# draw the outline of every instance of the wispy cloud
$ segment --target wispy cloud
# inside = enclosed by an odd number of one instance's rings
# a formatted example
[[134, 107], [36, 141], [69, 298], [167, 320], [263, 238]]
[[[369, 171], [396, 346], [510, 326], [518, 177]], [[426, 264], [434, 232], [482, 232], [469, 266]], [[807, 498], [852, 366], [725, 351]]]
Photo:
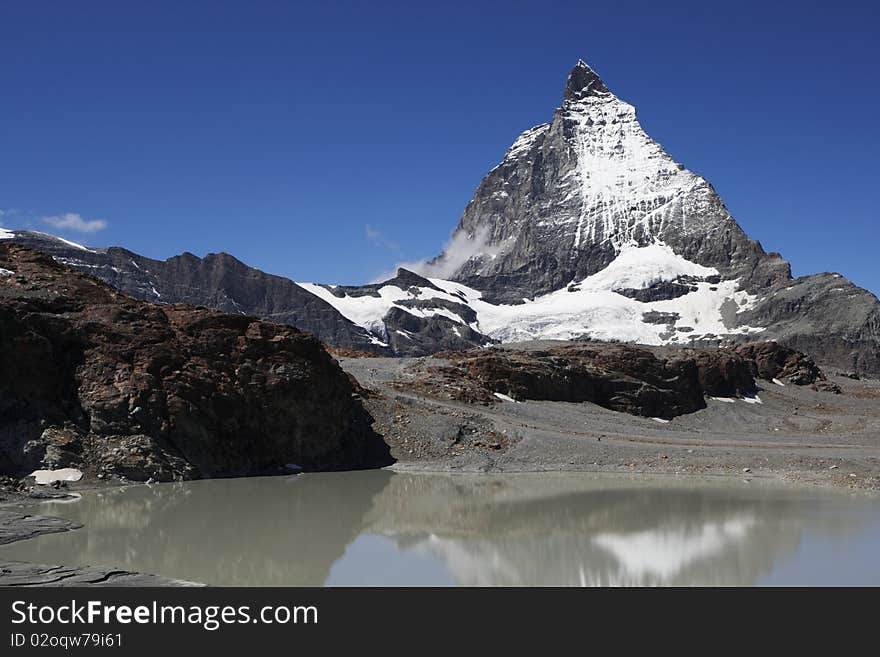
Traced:
[[80, 214], [76, 213], [66, 213], [66, 214], [42, 217], [41, 221], [57, 229], [63, 229], [86, 233], [93, 233], [104, 229], [109, 225], [106, 221], [98, 219], [87, 220], [82, 218]]
[[[395, 267], [406, 269], [427, 277], [442, 278], [448, 278], [458, 271], [469, 259], [476, 257], [492, 256], [499, 249], [489, 245], [489, 235], [487, 229], [481, 229], [473, 234], [469, 234], [462, 230], [457, 230], [444, 246], [442, 254], [434, 259], [398, 263]], [[387, 280], [395, 275], [396, 270], [382, 272], [372, 282], [380, 282]]]
[[9, 222], [21, 221], [21, 216], [22, 214], [20, 210], [16, 208], [0, 208], [0, 225], [8, 225]]
[[400, 247], [398, 243], [394, 241], [386, 239], [382, 232], [369, 224], [365, 225], [365, 232], [367, 237], [374, 245], [378, 247], [396, 251], [400, 249]]

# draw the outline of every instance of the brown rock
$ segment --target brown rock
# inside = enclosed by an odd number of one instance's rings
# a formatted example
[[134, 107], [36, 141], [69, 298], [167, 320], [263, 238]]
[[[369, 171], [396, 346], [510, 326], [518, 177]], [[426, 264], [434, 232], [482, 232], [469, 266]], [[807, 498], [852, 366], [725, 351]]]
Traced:
[[41, 465], [71, 465], [135, 480], [247, 475], [281, 472], [289, 462], [310, 469], [356, 468], [389, 463], [387, 448], [376, 435], [349, 379], [316, 339], [293, 328], [192, 306], [151, 304], [133, 300], [90, 277], [61, 266], [51, 258], [14, 244], [0, 244], [0, 266], [16, 274], [0, 278], [0, 473], [22, 475]]

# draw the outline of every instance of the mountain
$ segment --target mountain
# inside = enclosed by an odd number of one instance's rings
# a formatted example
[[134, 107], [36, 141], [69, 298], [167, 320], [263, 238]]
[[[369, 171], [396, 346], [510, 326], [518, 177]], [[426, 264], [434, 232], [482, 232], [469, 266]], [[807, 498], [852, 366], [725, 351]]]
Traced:
[[419, 355], [504, 342], [540, 339], [620, 341], [648, 344], [708, 345], [771, 339], [811, 355], [819, 362], [861, 374], [880, 377], [880, 300], [834, 272], [792, 279], [790, 265], [777, 253], [767, 253], [741, 229], [709, 182], [677, 162], [640, 127], [634, 107], [617, 97], [588, 65], [580, 60], [568, 76], [561, 103], [550, 122], [528, 129], [515, 140], [499, 164], [485, 176], [463, 214], [445, 251], [413, 272], [402, 268], [390, 281], [361, 287], [297, 283], [258, 271], [225, 254], [211, 254], [202, 259], [187, 253], [164, 261], [149, 260], [120, 248], [90, 249], [38, 233], [6, 232], [8, 237], [51, 253], [60, 261], [89, 272], [139, 298], [165, 302], [185, 301], [291, 324], [335, 346], [388, 355]]
[[[717, 344], [729, 341], [775, 340], [845, 370], [880, 377], [880, 303], [874, 295], [832, 272], [792, 279], [790, 264], [777, 253], [767, 253], [739, 227], [710, 183], [675, 160], [640, 127], [634, 107], [615, 96], [589, 66], [580, 60], [567, 78], [562, 103], [548, 123], [528, 129], [517, 138], [497, 166], [485, 176], [463, 214], [446, 250], [420, 270], [441, 293], [432, 295], [444, 301], [456, 296], [477, 315], [470, 327], [500, 342], [549, 338], [624, 341], [651, 344]], [[407, 298], [400, 287], [385, 290], [382, 296], [400, 306], [402, 298], [429, 304], [425, 290]], [[347, 317], [366, 309], [353, 299], [334, 300], [322, 295]]]
[[379, 340], [343, 316], [330, 305], [311, 294], [289, 279], [271, 275], [250, 267], [228, 254], [209, 254], [202, 259], [188, 252], [165, 260], [150, 259], [120, 247], [92, 248], [40, 232], [0, 230], [0, 240], [5, 238], [51, 255], [59, 262], [95, 276], [135, 298], [162, 303], [186, 303], [205, 306], [228, 312], [251, 315], [279, 323], [288, 324], [312, 333], [328, 344], [377, 353], [391, 353]]
[[[501, 163], [484, 178], [464, 212], [452, 240], [458, 252], [446, 252], [432, 264], [438, 269], [448, 262], [454, 265], [448, 277], [483, 291], [485, 300], [495, 303], [519, 303], [523, 299], [543, 295], [578, 282], [608, 267], [625, 249], [662, 243], [685, 260], [715, 269], [725, 279], [737, 278], [762, 287], [791, 276], [788, 266], [778, 255], [768, 255], [740, 229], [708, 182], [675, 161], [641, 129], [633, 106], [617, 98], [582, 60], [568, 76], [562, 106], [555, 111], [552, 121], [527, 130], [510, 146]], [[649, 265], [657, 252], [648, 250], [639, 257]], [[468, 256], [460, 265], [463, 250]]]

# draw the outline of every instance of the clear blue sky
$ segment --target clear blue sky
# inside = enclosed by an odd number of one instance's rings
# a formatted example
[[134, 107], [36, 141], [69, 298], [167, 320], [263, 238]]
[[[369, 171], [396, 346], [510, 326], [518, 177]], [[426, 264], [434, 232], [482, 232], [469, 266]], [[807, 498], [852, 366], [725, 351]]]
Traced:
[[[95, 246], [119, 244], [153, 257], [226, 251], [257, 267], [297, 279], [347, 283], [364, 282], [396, 262], [435, 255], [448, 237], [477, 184], [523, 129], [548, 120], [560, 101], [566, 74], [580, 56], [592, 65], [616, 94], [637, 106], [643, 126], [677, 159], [712, 182], [742, 226], [768, 250], [781, 250], [799, 275], [833, 269], [880, 293], [876, 200], [880, 138], [880, 10], [865, 2], [542, 2], [136, 2], [0, 0], [0, 207], [5, 227], [41, 227]], [[42, 219], [70, 214], [108, 226], [90, 233], [46, 227]]]

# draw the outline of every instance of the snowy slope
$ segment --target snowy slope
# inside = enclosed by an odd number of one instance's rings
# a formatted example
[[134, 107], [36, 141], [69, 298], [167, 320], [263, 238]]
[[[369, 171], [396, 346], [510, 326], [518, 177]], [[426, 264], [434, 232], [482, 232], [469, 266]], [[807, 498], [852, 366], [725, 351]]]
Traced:
[[378, 296], [367, 295], [351, 296], [335, 296], [331, 290], [335, 288], [312, 283], [297, 283], [300, 287], [324, 300], [338, 310], [343, 316], [377, 336], [385, 337], [385, 327], [382, 320], [391, 308], [395, 307], [416, 317], [443, 316], [463, 325], [469, 325], [462, 316], [443, 306], [422, 309], [404, 306], [398, 302], [407, 300], [417, 300], [438, 299], [461, 305], [465, 301], [459, 295], [446, 293], [426, 287], [412, 287], [405, 290], [392, 285], [384, 285], [378, 289]]
[[[563, 288], [518, 304], [493, 304], [484, 300], [481, 292], [456, 282], [437, 278], [429, 279], [433, 286], [402, 288], [392, 285], [381, 285], [376, 296], [336, 296], [331, 288], [309, 283], [299, 283], [303, 288], [335, 307], [341, 314], [379, 338], [388, 337], [383, 320], [392, 307], [420, 318], [439, 314], [501, 342], [541, 339], [565, 339], [586, 338], [655, 344], [685, 344], [691, 341], [757, 333], [763, 328], [736, 325], [735, 314], [754, 307], [757, 298], [740, 289], [737, 280], [721, 280], [716, 269], [691, 262], [673, 252], [671, 248], [659, 242], [643, 247], [630, 243], [621, 246], [619, 255], [605, 269]], [[660, 283], [686, 280], [688, 292], [676, 298], [653, 301], [640, 301], [620, 293], [627, 290], [646, 290]], [[476, 313], [476, 322], [467, 322], [463, 315], [438, 304], [431, 308], [431, 302], [445, 302], [465, 305]], [[404, 302], [418, 300], [423, 307], [413, 309]]]

